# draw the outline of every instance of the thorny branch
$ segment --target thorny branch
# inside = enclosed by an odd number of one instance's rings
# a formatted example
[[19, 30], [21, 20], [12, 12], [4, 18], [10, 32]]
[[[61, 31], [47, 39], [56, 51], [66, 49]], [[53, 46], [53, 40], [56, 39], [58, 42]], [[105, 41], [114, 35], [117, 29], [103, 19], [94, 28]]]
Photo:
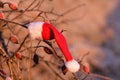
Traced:
[[[25, 77], [27, 77], [20, 74], [25, 72], [27, 68], [28, 72], [27, 74], [30, 74], [27, 79], [32, 80], [31, 77], [31, 65], [34, 61], [38, 60], [37, 63], [41, 62], [45, 63], [48, 67], [54, 74], [55, 75], [61, 80], [65, 80], [63, 75], [61, 73], [62, 71], [60, 70], [62, 66], [66, 63], [64, 63], [64, 59], [60, 56], [58, 56], [58, 53], [56, 49], [55, 50], [54, 42], [48, 41], [40, 41], [37, 45], [28, 47], [31, 43], [28, 37], [29, 37], [29, 34], [23, 36], [26, 36], [23, 38], [21, 43], [18, 44], [16, 44], [20, 46], [14, 51], [12, 51], [12, 58], [9, 53], [9, 46], [6, 46], [6, 44], [4, 36], [2, 36], [2, 31], [0, 31], [0, 41], [5, 52], [8, 56], [7, 58], [5, 57], [2, 58], [3, 59], [5, 60], [9, 69], [10, 73], [9, 75], [11, 75], [10, 78], [11, 76], [13, 80], [25, 80]], [[65, 16], [71, 12], [72, 12], [77, 9], [85, 5], [86, 4], [81, 4], [74, 7], [66, 11], [61, 14], [55, 13], [53, 7], [51, 10], [47, 11], [41, 10], [41, 7], [45, 1], [46, 0], [39, 0], [37, 4], [34, 4], [38, 1], [36, 0], [32, 0], [30, 4], [23, 10], [18, 8], [17, 10], [2, 10], [3, 13], [9, 13], [9, 15], [4, 18], [5, 19], [1, 18], [0, 19], [1, 22], [6, 22], [6, 24], [4, 26], [6, 29], [7, 27], [9, 31], [8, 24], [11, 24], [9, 23], [15, 24], [15, 27], [21, 26], [22, 27], [26, 29], [27, 29], [28, 26], [26, 25], [29, 24], [29, 23], [34, 21], [39, 17], [41, 17], [44, 22], [47, 17], [48, 19], [48, 14], [51, 14], [57, 17], [56, 18], [54, 21], [57, 21], [58, 20], [64, 16]], [[87, 74], [82, 70], [81, 72], [81, 70], [77, 73], [73, 74], [75, 80], [93, 80], [94, 76], [95, 77], [105, 80], [112, 80], [108, 77], [96, 74], [91, 73]], [[24, 12], [40, 12], [36, 16], [28, 21], [26, 22], [28, 23], [24, 24], [21, 22], [18, 23], [17, 20], [18, 19], [22, 16], [28, 16], [24, 14], [26, 13]], [[39, 55], [38, 56], [38, 52], [40, 48], [44, 48], [49, 49], [47, 50], [52, 52], [48, 55], [52, 55], [52, 56], [50, 60], [45, 60], [43, 56]], [[8, 18], [12, 13], [16, 13], [17, 15], [10, 19]], [[1, 72], [0, 71], [0, 75], [4, 80], [6, 77], [8, 77]], [[21, 66], [25, 63], [23, 62], [27, 62], [29, 59], [29, 64], [30, 65], [24, 64], [28, 66]], [[36, 55], [37, 56], [33, 59], [37, 59], [32, 61], [32, 55]], [[80, 64], [82, 63], [84, 58], [87, 55], [84, 55], [81, 60], [80, 63]], [[25, 1], [20, 0], [18, 4], [20, 5], [21, 4]], [[58, 63], [54, 63], [52, 60], [56, 59], [56, 58], [60, 60], [56, 61], [54, 61]], [[41, 44], [43, 42], [45, 43], [42, 47]], [[22, 53], [18, 55], [17, 52], [21, 52]], [[21, 60], [17, 57], [22, 57], [22, 60]], [[93, 78], [88, 78], [90, 76]], [[25, 55], [22, 54], [25, 52], [25, 54]], [[39, 53], [43, 53], [44, 52], [39, 52]], [[1, 59], [1, 55], [0, 54], [0, 59]], [[23, 35], [22, 33], [21, 31], [21, 35]], [[29, 52], [29, 56], [27, 52]], [[2, 66], [3, 63], [0, 65], [1, 66]], [[57, 23], [55, 22], [52, 24]], [[52, 21], [52, 19], [49, 20]], [[46, 43], [47, 45], [47, 46], [45, 45]], [[17, 68], [17, 69], [15, 68], [16, 66]], [[18, 76], [18, 77], [16, 76], [17, 74]], [[27, 41], [28, 38], [28, 43]], [[0, 67], [0, 68], [1, 71], [1, 67]], [[66, 71], [65, 74], [67, 73]], [[19, 78], [20, 77], [21, 77], [23, 78]], [[2, 4], [1, 2], [0, 4]], [[1, 23], [0, 25], [1, 27]], [[13, 30], [15, 30], [14, 28]], [[62, 30], [61, 32], [63, 32]], [[35, 67], [37, 67], [36, 65]], [[84, 74], [84, 78], [83, 76]], [[17, 71], [18, 70], [20, 71]], [[59, 71], [56, 71], [57, 70]], [[14, 73], [15, 72], [17, 73]], [[25, 51], [26, 50], [26, 52]]]

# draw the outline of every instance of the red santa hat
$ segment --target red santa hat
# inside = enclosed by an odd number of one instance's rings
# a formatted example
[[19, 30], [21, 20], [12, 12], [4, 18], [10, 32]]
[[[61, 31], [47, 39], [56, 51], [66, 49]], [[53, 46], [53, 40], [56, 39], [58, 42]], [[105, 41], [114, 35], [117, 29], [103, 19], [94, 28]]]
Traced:
[[72, 72], [77, 72], [78, 71], [80, 67], [79, 63], [75, 60], [73, 58], [71, 55], [67, 45], [67, 43], [63, 35], [52, 25], [48, 23], [44, 22], [33, 22], [29, 24], [28, 28], [31, 38], [34, 39], [48, 40], [55, 39], [64, 56], [66, 60], [66, 63], [65, 64], [68, 70]]

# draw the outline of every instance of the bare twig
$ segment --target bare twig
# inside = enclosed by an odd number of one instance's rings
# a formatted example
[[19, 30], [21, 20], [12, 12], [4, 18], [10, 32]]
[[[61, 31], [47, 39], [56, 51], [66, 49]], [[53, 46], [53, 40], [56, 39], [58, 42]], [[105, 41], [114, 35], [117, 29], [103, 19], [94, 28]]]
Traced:
[[92, 73], [91, 75], [94, 77], [99, 78], [103, 80], [113, 80], [109, 77], [97, 74]]
[[7, 20], [4, 19], [0, 19], [0, 20], [4, 21], [8, 23], [11, 23], [22, 26], [22, 27], [26, 28], [28, 27], [19, 23]]
[[50, 66], [49, 62], [45, 61], [44, 62], [50, 69], [51, 70], [62, 80], [66, 80], [58, 73]]
[[0, 42], [2, 42], [2, 45], [4, 50], [8, 56], [9, 58], [10, 54], [9, 53], [6, 45], [4, 39], [2, 35], [2, 32], [0, 30]]
[[85, 6], [85, 4], [81, 4], [77, 5], [77, 6], [70, 9], [63, 13], [61, 14], [64, 15], [65, 15], [71, 12], [72, 12], [78, 8], [82, 7], [80, 6]]
[[16, 80], [16, 76], [13, 70], [12, 60], [10, 59], [8, 59], [7, 62], [9, 68], [12, 78], [12, 80]]
[[26, 10], [27, 10], [34, 4], [36, 0], [35, 0], [32, 2], [31, 3], [22, 13], [18, 15], [11, 19], [14, 20], [26, 12]]
[[22, 47], [27, 38], [28, 38], [29, 34], [27, 34], [22, 42], [19, 47], [14, 53], [15, 56], [16, 52], [18, 52]]

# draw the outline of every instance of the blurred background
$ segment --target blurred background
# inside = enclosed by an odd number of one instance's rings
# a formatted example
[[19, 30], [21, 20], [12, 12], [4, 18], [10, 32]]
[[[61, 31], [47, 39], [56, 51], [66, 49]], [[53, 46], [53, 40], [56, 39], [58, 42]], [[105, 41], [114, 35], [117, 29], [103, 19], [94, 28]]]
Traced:
[[[0, 1], [7, 2], [12, 2], [16, 4], [18, 4], [18, 8], [19, 12], [15, 11], [11, 12], [9, 12], [9, 8], [7, 6], [3, 9], [1, 9], [5, 14], [5, 18], [9, 20], [12, 20], [19, 23], [24, 23], [22, 24], [32, 21], [43, 21], [42, 17], [35, 18], [40, 12], [40, 11], [44, 11], [47, 13], [48, 11], [48, 14], [41, 14], [41, 16], [43, 16], [49, 20], [59, 31], [63, 29], [66, 30], [63, 34], [65, 37], [67, 41], [70, 50], [75, 59], [79, 59], [84, 55], [89, 52], [89, 55], [86, 56], [84, 60], [84, 64], [88, 65], [92, 73], [96, 73], [110, 77], [114, 80], [120, 80], [120, 70], [119, 72], [120, 64], [120, 43], [119, 45], [120, 39], [120, 11], [120, 0], [34, 0], [2, 0]], [[54, 74], [53, 76], [44, 66], [45, 65], [41, 63], [38, 67], [34, 69], [34, 70], [42, 72], [42, 73], [38, 78], [32, 80], [48, 80], [48, 78], [49, 77], [49, 80], [58, 80], [53, 78]], [[13, 33], [17, 34], [17, 35], [21, 41], [27, 32], [27, 30], [23, 29], [19, 26], [16, 28], [14, 24], [13, 26], [11, 23], [11, 28], [13, 29], [14, 27]], [[14, 17], [22, 13], [32, 2], [33, 4], [28, 9], [28, 10], [18, 17], [14, 19]], [[14, 51], [14, 49], [19, 45], [14, 45], [10, 44], [10, 51]], [[10, 32], [8, 31], [9, 32], [4, 31], [4, 35], [7, 40], [8, 37]], [[33, 8], [39, 10], [41, 10], [39, 11], [35, 11], [34, 12]], [[46, 60], [49, 56], [47, 54]], [[49, 76], [46, 78], [46, 75], [50, 75]], [[54, 13], [49, 13], [51, 11]], [[49, 72], [43, 72], [45, 71], [43, 70], [47, 71]], [[33, 72], [34, 73], [34, 77], [35, 77], [35, 73]], [[33, 11], [29, 11], [32, 9]], [[41, 54], [39, 55], [43, 55], [45, 54]], [[67, 77], [69, 74], [68, 72]], [[58, 51], [60, 51], [59, 48]], [[60, 15], [62, 14], [63, 16]]]

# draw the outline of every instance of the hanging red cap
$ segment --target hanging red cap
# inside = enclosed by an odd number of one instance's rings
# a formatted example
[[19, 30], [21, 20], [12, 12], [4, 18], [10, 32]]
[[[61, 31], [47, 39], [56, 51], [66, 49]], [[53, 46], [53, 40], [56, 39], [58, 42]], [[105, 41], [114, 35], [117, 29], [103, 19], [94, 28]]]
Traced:
[[49, 40], [53, 39], [53, 37], [56, 41], [64, 56], [66, 60], [66, 63], [65, 64], [69, 71], [74, 72], [78, 71], [80, 67], [79, 63], [75, 60], [73, 58], [71, 55], [71, 54], [68, 48], [67, 43], [63, 35], [52, 25], [48, 23], [44, 22], [34, 22], [30, 23], [30, 24], [28, 28], [31, 38], [34, 39]]

